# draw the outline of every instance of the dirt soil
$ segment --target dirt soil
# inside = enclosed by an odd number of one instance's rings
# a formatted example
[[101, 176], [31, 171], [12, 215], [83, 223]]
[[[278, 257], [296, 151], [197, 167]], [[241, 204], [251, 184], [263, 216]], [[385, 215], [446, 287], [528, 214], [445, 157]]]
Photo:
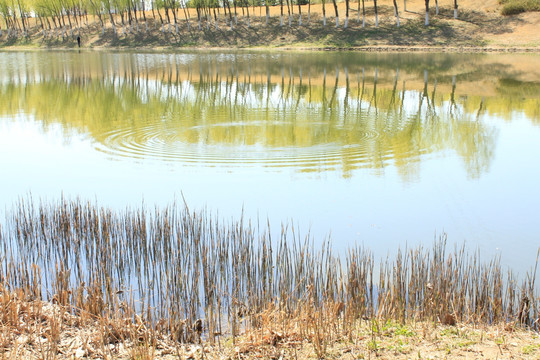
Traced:
[[203, 338], [194, 344], [179, 344], [159, 330], [161, 323], [157, 324], [154, 330], [146, 328], [139, 319], [99, 318], [83, 314], [75, 315], [65, 307], [37, 300], [26, 302], [13, 298], [2, 303], [3, 316], [0, 325], [0, 355], [2, 359], [222, 359], [366, 359], [374, 358], [389, 359], [540, 359], [540, 334], [525, 329], [514, 323], [478, 327], [471, 324], [444, 325], [438, 321], [402, 324], [390, 321], [374, 321], [360, 320], [356, 330], [348, 336], [328, 338], [325, 334], [331, 334], [335, 329], [322, 329], [323, 331], [296, 331], [292, 329], [280, 329], [278, 324], [269, 324], [261, 330], [246, 330], [234, 340], [226, 336], [219, 336], [213, 344]]
[[[404, 0], [397, 0], [401, 26], [397, 28], [392, 0], [378, 0], [379, 25], [375, 26], [373, 2], [365, 1], [365, 27], [362, 27], [362, 10], [358, 3], [350, 2], [348, 27], [344, 29], [346, 8], [345, 2], [338, 4], [339, 27], [335, 27], [335, 12], [331, 1], [325, 5], [327, 24], [323, 26], [322, 5], [302, 6], [302, 25], [299, 25], [299, 6], [291, 7], [291, 21], [289, 26], [288, 9], [284, 7], [283, 27], [280, 23], [280, 6], [270, 7], [270, 21], [266, 26], [265, 8], [249, 7], [249, 26], [246, 9], [237, 8], [238, 16], [231, 29], [229, 15], [225, 16], [222, 8], [216, 15], [218, 20], [202, 21], [200, 30], [194, 8], [189, 11], [189, 26], [183, 10], [178, 12], [178, 32], [174, 24], [161, 26], [159, 17], [154, 18], [151, 11], [147, 11], [148, 30], [144, 22], [140, 22], [138, 32], [136, 25], [122, 27], [118, 16], [115, 34], [108, 20], [103, 34], [97, 18], [88, 17], [88, 25], [81, 26], [80, 33], [83, 48], [127, 48], [161, 50], [172, 50], [181, 48], [251, 48], [324, 49], [358, 49], [376, 51], [525, 51], [540, 51], [540, 11], [510, 16], [500, 16], [501, 7], [496, 0], [458, 0], [459, 18], [454, 20], [453, 1], [448, 0], [440, 1], [438, 16], [434, 0], [430, 3], [430, 26], [424, 26], [425, 4], [423, 0], [406, 0], [406, 9]], [[5, 29], [0, 40], [0, 48], [77, 48], [78, 29], [68, 30], [63, 34], [50, 31], [45, 38], [36, 23], [28, 38], [8, 38]]]

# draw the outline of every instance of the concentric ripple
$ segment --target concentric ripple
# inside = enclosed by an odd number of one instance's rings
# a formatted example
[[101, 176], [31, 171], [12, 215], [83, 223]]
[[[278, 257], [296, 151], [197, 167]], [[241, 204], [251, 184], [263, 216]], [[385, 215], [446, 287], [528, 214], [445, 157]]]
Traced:
[[[297, 125], [286, 122], [234, 122], [192, 126], [193, 127], [174, 126], [157, 122], [138, 128], [130, 127], [120, 128], [104, 133], [99, 138], [103, 140], [96, 144], [96, 149], [113, 157], [175, 162], [184, 165], [235, 167], [261, 166], [271, 168], [294, 167], [301, 171], [322, 171], [339, 169], [376, 168], [384, 166], [399, 154], [400, 158], [410, 158], [427, 151], [413, 146], [405, 139], [372, 129], [360, 129], [344, 127], [319, 126], [314, 123], [311, 128], [306, 124]], [[295, 134], [289, 137], [279, 136], [291, 132]], [[214, 130], [219, 127], [218, 135]]]

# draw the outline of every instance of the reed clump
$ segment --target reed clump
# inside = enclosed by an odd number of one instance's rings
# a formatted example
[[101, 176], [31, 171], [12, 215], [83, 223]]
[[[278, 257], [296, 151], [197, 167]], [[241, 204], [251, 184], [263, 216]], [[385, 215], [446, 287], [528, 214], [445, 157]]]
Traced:
[[[46, 332], [51, 344], [59, 342], [58, 333], [64, 324], [82, 326], [89, 321], [101, 329], [88, 343], [94, 343], [93, 351], [107, 352], [110, 346], [128, 342], [134, 346], [137, 358], [152, 357], [148, 350], [165, 338], [177, 344], [219, 344], [225, 336], [234, 343], [239, 337], [248, 335], [253, 344], [270, 344], [310, 341], [318, 357], [323, 357], [329, 343], [344, 340], [353, 341], [360, 326], [369, 325], [375, 347], [381, 324], [416, 322], [486, 325], [499, 324], [539, 331], [540, 298], [535, 283], [536, 267], [519, 281], [512, 272], [504, 272], [498, 259], [481, 263], [479, 253], [468, 254], [464, 246], [449, 250], [444, 235], [430, 248], [400, 249], [396, 256], [377, 263], [368, 249], [353, 246], [344, 254], [334, 254], [329, 240], [317, 248], [309, 236], [302, 238], [293, 227], [284, 225], [278, 237], [273, 237], [268, 227], [243, 220], [223, 222], [204, 211], [193, 211], [185, 205], [175, 205], [151, 211], [143, 208], [114, 211], [79, 199], [35, 204], [31, 199], [18, 202], [9, 213], [0, 231], [0, 320], [3, 328], [15, 329], [39, 327], [43, 304], [50, 303], [63, 314], [56, 316]], [[3, 331], [0, 347], [13, 346], [14, 338]], [[14, 297], [35, 307], [23, 312]]]

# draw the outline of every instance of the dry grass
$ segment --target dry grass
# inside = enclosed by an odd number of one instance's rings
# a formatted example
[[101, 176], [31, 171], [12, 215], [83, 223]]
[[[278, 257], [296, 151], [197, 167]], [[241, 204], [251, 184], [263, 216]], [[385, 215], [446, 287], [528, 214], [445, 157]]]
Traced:
[[[243, 352], [260, 351], [262, 345], [274, 347], [285, 342], [300, 348], [307, 343], [318, 358], [326, 357], [331, 347], [344, 342], [354, 344], [369, 335], [367, 351], [380, 351], [379, 339], [385, 327], [409, 324], [467, 324], [472, 327], [497, 326], [507, 330], [522, 329], [538, 330], [540, 299], [535, 287], [536, 268], [519, 283], [511, 272], [505, 275], [497, 258], [483, 264], [478, 254], [469, 255], [463, 247], [448, 251], [443, 237], [430, 249], [404, 249], [394, 258], [376, 263], [369, 250], [353, 247], [345, 255], [335, 255], [329, 242], [316, 249], [309, 237], [303, 238], [291, 227], [284, 226], [278, 239], [272, 238], [266, 227], [243, 220], [224, 224], [207, 214], [174, 205], [151, 212], [143, 208], [117, 212], [79, 201], [36, 204], [29, 200], [17, 203], [1, 230], [1, 346], [11, 357], [23, 342], [40, 358], [56, 358], [67, 350], [64, 338], [76, 338], [78, 342], [73, 352], [107, 358], [111, 352], [130, 351], [133, 358], [153, 358], [161, 350], [179, 354], [180, 344], [197, 344], [220, 349], [224, 338], [229, 339], [236, 350]], [[239, 342], [248, 348], [238, 350]]]

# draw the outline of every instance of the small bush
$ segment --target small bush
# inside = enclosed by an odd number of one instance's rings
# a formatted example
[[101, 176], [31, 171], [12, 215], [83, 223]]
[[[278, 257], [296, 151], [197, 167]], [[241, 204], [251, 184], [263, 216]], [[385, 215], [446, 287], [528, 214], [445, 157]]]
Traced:
[[534, 11], [540, 11], [540, 0], [503, 0], [499, 2], [504, 6], [501, 11], [502, 15], [513, 15], [525, 12]]

